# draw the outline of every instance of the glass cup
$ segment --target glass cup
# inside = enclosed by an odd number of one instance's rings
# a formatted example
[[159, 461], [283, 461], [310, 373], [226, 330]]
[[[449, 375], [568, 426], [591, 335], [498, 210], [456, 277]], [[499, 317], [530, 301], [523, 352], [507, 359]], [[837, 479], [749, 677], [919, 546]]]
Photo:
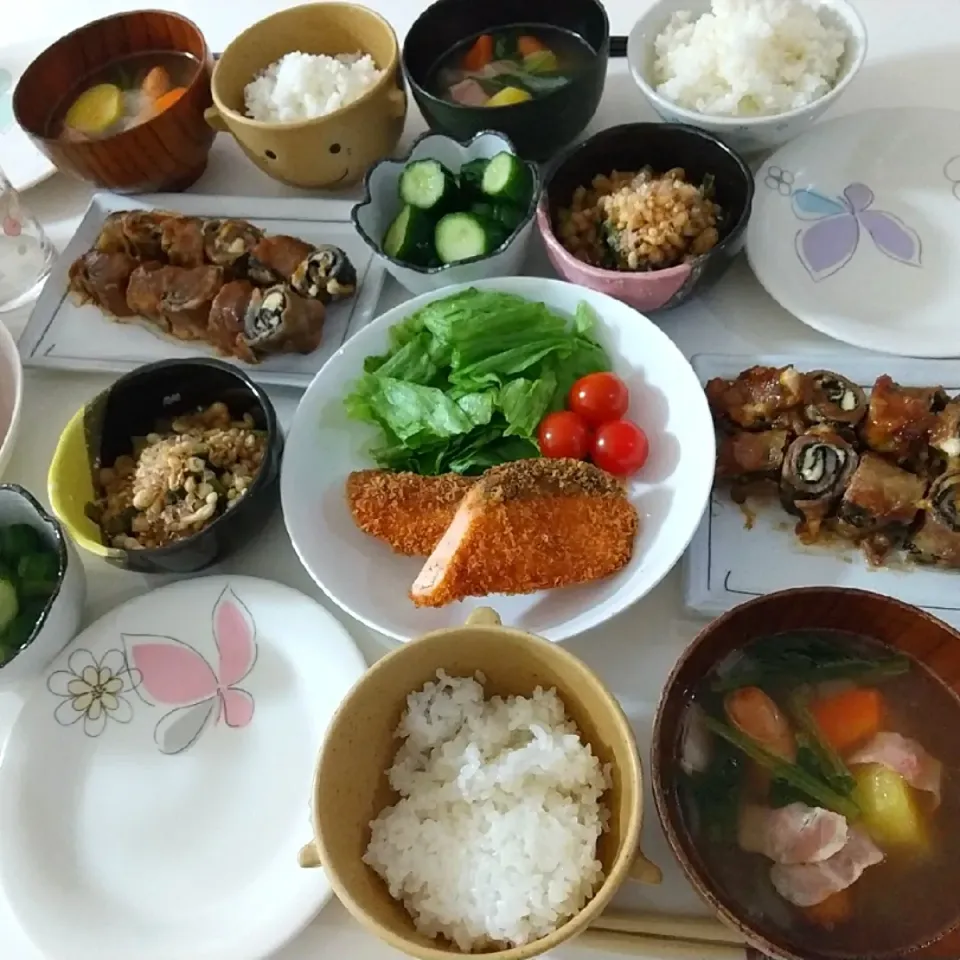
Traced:
[[55, 249], [37, 220], [25, 205], [18, 192], [0, 169], [0, 313], [11, 310], [34, 299], [39, 293], [52, 268], [56, 255]]

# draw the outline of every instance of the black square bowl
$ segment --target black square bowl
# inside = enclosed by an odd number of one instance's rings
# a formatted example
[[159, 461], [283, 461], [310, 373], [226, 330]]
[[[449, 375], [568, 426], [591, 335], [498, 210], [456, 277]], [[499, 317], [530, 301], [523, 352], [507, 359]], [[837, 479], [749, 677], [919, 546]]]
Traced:
[[[590, 121], [598, 108], [605, 83], [609, 51], [609, 24], [606, 12], [599, 0], [465, 0], [439, 0], [427, 8], [414, 23], [405, 39], [402, 55], [403, 67], [412, 93], [430, 129], [463, 141], [484, 130], [495, 130], [508, 136], [523, 159], [546, 161], [576, 137]], [[582, 70], [559, 90], [527, 102], [495, 108], [466, 106], [445, 100], [429, 90], [438, 63], [453, 47], [471, 36], [518, 24], [542, 24], [569, 30], [584, 39], [594, 53]]]
[[[214, 564], [254, 538], [263, 529], [279, 502], [279, 477], [284, 439], [272, 404], [264, 390], [234, 365], [214, 359], [169, 360], [145, 365], [124, 376], [78, 411], [62, 432], [48, 475], [48, 492], [52, 508], [75, 541], [86, 550], [118, 566], [144, 573], [193, 573]], [[110, 466], [119, 456], [132, 453], [133, 438], [153, 432], [157, 419], [171, 419], [208, 406], [218, 401], [225, 403], [235, 419], [249, 412], [257, 428], [266, 432], [267, 444], [262, 466], [244, 496], [232, 507], [195, 534], [164, 547], [126, 550], [105, 544], [100, 527], [87, 515], [87, 506], [95, 500], [95, 471], [101, 466]]]

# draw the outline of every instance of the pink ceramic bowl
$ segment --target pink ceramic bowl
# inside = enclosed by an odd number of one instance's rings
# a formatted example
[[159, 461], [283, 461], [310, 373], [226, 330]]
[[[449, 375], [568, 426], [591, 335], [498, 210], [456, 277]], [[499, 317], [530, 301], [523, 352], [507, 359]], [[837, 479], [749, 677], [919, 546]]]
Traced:
[[0, 475], [1, 477], [12, 456], [19, 425], [22, 402], [22, 365], [17, 345], [1, 318], [0, 321]]
[[[548, 179], [538, 207], [537, 221], [551, 264], [562, 278], [619, 299], [644, 312], [675, 307], [716, 280], [743, 247], [754, 191], [754, 177], [740, 156], [714, 136], [688, 125], [667, 123], [635, 123], [608, 128], [569, 150], [559, 161]], [[722, 211], [719, 243], [705, 255], [692, 262], [661, 270], [630, 272], [593, 267], [577, 259], [564, 248], [554, 232], [559, 209], [568, 205], [576, 187], [589, 184], [596, 175], [638, 170], [649, 165], [658, 173], [681, 166], [691, 182], [700, 183], [707, 175], [714, 177], [715, 199]]]

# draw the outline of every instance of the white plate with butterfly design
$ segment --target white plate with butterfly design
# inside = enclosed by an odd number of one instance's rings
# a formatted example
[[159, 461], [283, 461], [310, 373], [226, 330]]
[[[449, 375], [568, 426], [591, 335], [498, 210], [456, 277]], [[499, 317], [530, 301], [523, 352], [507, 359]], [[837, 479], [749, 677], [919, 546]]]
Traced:
[[20, 77], [32, 61], [54, 41], [34, 40], [0, 47], [0, 166], [15, 188], [22, 191], [39, 183], [54, 173], [55, 167], [49, 159], [38, 150], [16, 122], [13, 112], [13, 92]]
[[7, 899], [28, 937], [49, 960], [250, 960], [269, 956], [306, 926], [332, 893], [322, 870], [302, 870], [296, 861], [299, 848], [311, 837], [310, 802], [316, 754], [334, 710], [365, 668], [363, 658], [344, 628], [315, 601], [285, 586], [254, 578], [216, 576], [175, 583], [125, 603], [79, 635], [40, 679], [14, 726], [0, 770], [0, 876]]
[[960, 117], [960, 112], [930, 108], [892, 108], [866, 111], [821, 124], [773, 154], [760, 168], [747, 238], [747, 256], [760, 283], [785, 309], [816, 330], [856, 346], [890, 354], [937, 358], [960, 356]]

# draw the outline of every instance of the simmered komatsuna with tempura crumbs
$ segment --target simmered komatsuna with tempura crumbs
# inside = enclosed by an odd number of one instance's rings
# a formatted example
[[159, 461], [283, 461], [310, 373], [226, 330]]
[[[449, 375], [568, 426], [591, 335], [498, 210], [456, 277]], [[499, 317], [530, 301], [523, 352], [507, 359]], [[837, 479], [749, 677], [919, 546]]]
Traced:
[[604, 880], [596, 846], [610, 814], [600, 799], [610, 785], [609, 772], [581, 738], [555, 690], [536, 689], [531, 696], [485, 697], [482, 677], [450, 677], [440, 670], [436, 679], [410, 695], [396, 734], [403, 742], [387, 775], [401, 799], [371, 822], [372, 835], [364, 860], [384, 879], [392, 896], [404, 903], [420, 933], [433, 937], [444, 936], [464, 951], [527, 943], [549, 934], [578, 912]]

